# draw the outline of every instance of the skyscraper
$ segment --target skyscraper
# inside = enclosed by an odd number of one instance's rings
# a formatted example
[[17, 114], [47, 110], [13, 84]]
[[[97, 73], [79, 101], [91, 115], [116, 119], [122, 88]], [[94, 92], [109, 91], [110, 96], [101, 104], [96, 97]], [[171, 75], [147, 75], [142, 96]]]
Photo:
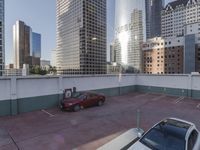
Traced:
[[142, 14], [142, 10], [134, 9], [131, 15], [131, 23], [133, 26], [132, 25], [131, 36], [131, 41], [129, 41], [129, 45], [130, 47], [128, 49], [128, 63], [129, 65], [134, 67], [135, 71], [136, 72], [140, 72], [141, 70], [142, 57], [141, 54], [143, 39], [143, 23], [142, 19], [143, 15]]
[[146, 1], [142, 0], [138, 2], [138, 0], [116, 0], [115, 17], [115, 33], [114, 48], [116, 51], [116, 62], [126, 68], [131, 68], [136, 71], [136, 72], [141, 71], [141, 47], [142, 43], [145, 38], [144, 37], [145, 29], [143, 25], [143, 22], [145, 22], [144, 11], [145, 13], [145, 2]]
[[37, 58], [41, 58], [41, 34], [40, 34], [33, 32], [32, 33], [32, 56]]
[[164, 0], [145, 0], [146, 17], [146, 36], [148, 40], [148, 38], [159, 37], [161, 34], [161, 13], [164, 6]]
[[[175, 37], [184, 36], [186, 33], [185, 29], [187, 25], [192, 26], [193, 26], [193, 29], [190, 30], [196, 31], [196, 28], [198, 31], [198, 24], [200, 21], [200, 10], [199, 12], [200, 4], [200, 0], [178, 0], [176, 1], [175, 1], [168, 3], [162, 12], [162, 17], [161, 21], [162, 25], [162, 36], [165, 37]], [[194, 26], [197, 22], [197, 26], [196, 27]], [[198, 33], [200, 31], [199, 29]]]
[[2, 70], [4, 70], [5, 66], [5, 39], [4, 35], [5, 37], [4, 31], [5, 29], [4, 28], [5, 24], [4, 19], [4, 0], [0, 0], [0, 77], [2, 74]]
[[32, 31], [31, 27], [27, 26], [24, 22], [20, 21], [16, 21], [16, 23], [13, 27], [13, 37], [14, 53], [15, 55], [14, 60], [15, 68], [19, 69], [22, 68], [23, 68], [23, 64], [29, 64], [30, 67], [36, 65], [40, 65], [41, 49], [41, 35], [37, 33], [32, 32]]
[[57, 0], [57, 42], [56, 55], [57, 57], [56, 66], [59, 74], [106, 74], [106, 0]]

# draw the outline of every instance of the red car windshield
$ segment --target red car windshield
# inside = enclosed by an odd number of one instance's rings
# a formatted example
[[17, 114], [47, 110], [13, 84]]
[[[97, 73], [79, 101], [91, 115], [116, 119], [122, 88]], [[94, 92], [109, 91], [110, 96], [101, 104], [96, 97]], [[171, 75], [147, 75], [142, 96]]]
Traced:
[[82, 93], [74, 93], [72, 96], [72, 98], [81, 99], [79, 100], [84, 100], [86, 97], [87, 96]]

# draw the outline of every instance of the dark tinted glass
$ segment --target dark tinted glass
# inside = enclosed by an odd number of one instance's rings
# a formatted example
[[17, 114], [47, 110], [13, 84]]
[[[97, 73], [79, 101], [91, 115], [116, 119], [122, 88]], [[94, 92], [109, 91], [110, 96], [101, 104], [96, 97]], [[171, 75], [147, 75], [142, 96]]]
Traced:
[[196, 143], [198, 135], [198, 132], [195, 130], [194, 129], [189, 137], [188, 144], [188, 150], [193, 150], [194, 147]]
[[181, 138], [176, 136], [170, 132], [169, 132], [166, 130], [158, 127], [150, 130], [140, 141], [142, 143], [153, 150], [185, 150], [185, 140]]

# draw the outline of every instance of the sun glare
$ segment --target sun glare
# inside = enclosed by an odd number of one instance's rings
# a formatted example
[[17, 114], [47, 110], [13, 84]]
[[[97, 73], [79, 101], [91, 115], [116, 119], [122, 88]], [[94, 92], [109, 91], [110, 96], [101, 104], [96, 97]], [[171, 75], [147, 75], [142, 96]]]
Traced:
[[119, 34], [118, 37], [121, 47], [121, 59], [122, 63], [126, 65], [128, 62], [128, 44], [129, 36], [127, 32], [123, 32]]

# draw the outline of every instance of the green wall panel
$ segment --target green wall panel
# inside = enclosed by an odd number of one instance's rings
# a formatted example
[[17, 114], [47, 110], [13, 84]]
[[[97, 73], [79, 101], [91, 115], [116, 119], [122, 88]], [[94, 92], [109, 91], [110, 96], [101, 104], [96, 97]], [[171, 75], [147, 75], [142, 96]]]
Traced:
[[92, 90], [95, 92], [101, 93], [106, 95], [107, 96], [118, 96], [120, 91], [120, 89], [118, 88], [106, 88], [108, 89], [104, 89]]
[[187, 97], [188, 95], [188, 90], [184, 89], [180, 89], [170, 88], [166, 88], [164, 93], [168, 95], [178, 96], [182, 96]]
[[200, 91], [194, 90], [192, 90], [192, 98], [196, 99], [200, 99]]
[[18, 109], [19, 113], [26, 112], [28, 112], [36, 110], [51, 108], [57, 106], [58, 106], [59, 99], [59, 95], [50, 95], [46, 96], [34, 97], [28, 98], [18, 99]]
[[135, 92], [135, 86], [127, 86], [123, 87], [111, 88], [103, 89], [93, 90], [93, 91], [105, 94], [107, 96], [114, 96], [123, 95], [131, 92]]
[[135, 92], [135, 88], [136, 90], [135, 86], [127, 86], [125, 87], [121, 87], [120, 90], [119, 94], [122, 95], [127, 94], [133, 92]]
[[0, 101], [0, 116], [12, 115], [11, 114], [11, 101], [9, 100], [2, 100], [4, 101]]
[[188, 94], [189, 90], [185, 89], [168, 88], [162, 87], [146, 86], [145, 86], [137, 85], [136, 87], [136, 91], [140, 92], [155, 93], [160, 93], [168, 95], [181, 96], [186, 96], [184, 97], [188, 96]]
[[18, 101], [16, 100], [12, 100], [10, 101], [11, 107], [11, 115], [17, 115], [18, 113]]

